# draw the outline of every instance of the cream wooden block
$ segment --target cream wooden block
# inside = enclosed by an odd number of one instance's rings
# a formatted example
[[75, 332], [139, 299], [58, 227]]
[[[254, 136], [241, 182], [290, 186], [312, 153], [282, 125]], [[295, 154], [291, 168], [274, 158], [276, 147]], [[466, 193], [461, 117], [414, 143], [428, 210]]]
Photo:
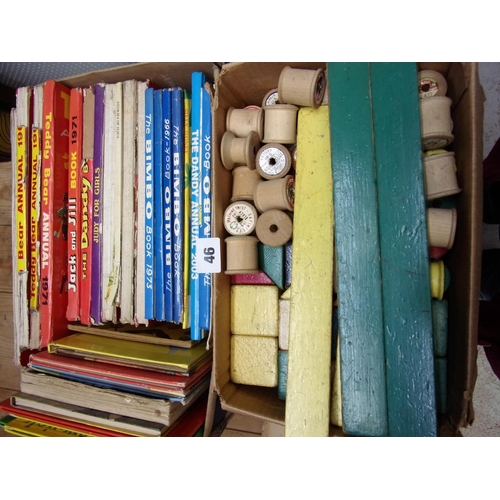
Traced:
[[280, 298], [279, 301], [279, 350], [288, 350], [288, 344], [290, 320], [290, 300]]
[[265, 337], [278, 337], [278, 287], [265, 285], [235, 285], [231, 287], [231, 333], [238, 335], [247, 335]]
[[231, 380], [235, 383], [267, 387], [276, 387], [278, 384], [278, 339], [270, 337], [239, 335], [231, 335]]
[[453, 245], [455, 237], [457, 222], [457, 213], [456, 209], [449, 209], [429, 208], [427, 211], [428, 240], [429, 246], [443, 248], [451, 249]]
[[333, 277], [333, 187], [328, 106], [321, 106], [316, 109], [303, 107], [299, 112], [298, 120], [296, 181], [295, 188], [294, 242], [292, 258], [293, 273], [291, 291], [289, 345], [288, 351], [289, 355], [285, 423], [285, 436], [328, 436], [330, 418], [331, 384], [330, 377], [331, 355]]
[[280, 298], [283, 299], [290, 300], [291, 296], [291, 287], [288, 287], [283, 293]]

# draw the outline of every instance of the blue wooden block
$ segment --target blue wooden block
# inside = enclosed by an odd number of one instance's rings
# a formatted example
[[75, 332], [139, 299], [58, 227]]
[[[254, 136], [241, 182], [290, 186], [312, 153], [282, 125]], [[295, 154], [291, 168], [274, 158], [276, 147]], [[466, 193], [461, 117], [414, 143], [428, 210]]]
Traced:
[[285, 245], [285, 290], [291, 286], [292, 274], [292, 253], [293, 245], [292, 241], [287, 242]]
[[288, 351], [279, 351], [278, 354], [278, 397], [282, 400], [286, 400], [287, 375], [288, 369]]
[[448, 319], [448, 304], [446, 300], [441, 300], [441, 301], [434, 299], [432, 302], [432, 320], [434, 344], [434, 356], [445, 357], [447, 354]]
[[273, 247], [260, 243], [258, 245], [258, 256], [259, 268], [263, 270], [268, 277], [282, 290], [285, 288], [285, 245]]
[[435, 357], [435, 375], [436, 397], [436, 405], [438, 413], [446, 413], [447, 409], [447, 359], [443, 357]]

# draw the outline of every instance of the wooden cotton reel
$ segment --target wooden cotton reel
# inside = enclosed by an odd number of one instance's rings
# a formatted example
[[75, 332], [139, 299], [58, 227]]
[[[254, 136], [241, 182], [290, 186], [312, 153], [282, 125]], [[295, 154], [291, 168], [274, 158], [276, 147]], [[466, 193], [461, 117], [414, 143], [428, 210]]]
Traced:
[[238, 201], [254, 201], [254, 192], [256, 185], [263, 180], [259, 173], [256, 169], [251, 169], [247, 166], [237, 166], [232, 171], [233, 178], [232, 187], [232, 192], [231, 203]]
[[442, 149], [447, 146], [453, 141], [454, 137], [452, 133], [453, 125], [451, 118], [451, 99], [445, 96], [434, 96], [420, 100], [421, 130], [422, 136], [422, 145], [424, 150]]
[[326, 81], [325, 74], [323, 69], [312, 70], [302, 69], [295, 69], [287, 66], [281, 71], [278, 86], [278, 94], [281, 102], [284, 103], [317, 108], [322, 104], [326, 88]]
[[428, 241], [429, 246], [451, 249], [454, 241], [456, 231], [457, 219], [457, 213], [456, 209], [449, 209], [429, 208], [427, 211], [427, 219]]
[[234, 133], [230, 131], [226, 131], [221, 142], [221, 159], [223, 164], [226, 169], [230, 170], [238, 165], [246, 165], [251, 169], [255, 169], [255, 156], [260, 146], [260, 141], [258, 133], [252, 130], [246, 137], [237, 138]]
[[264, 113], [261, 107], [250, 107], [242, 109], [236, 109], [232, 106], [228, 111], [226, 117], [226, 130], [233, 132], [235, 136], [240, 138], [245, 137], [252, 131], [257, 132], [260, 142], [263, 138], [264, 118]]
[[297, 119], [298, 107], [291, 104], [274, 104], [264, 107], [264, 138], [262, 142], [267, 143], [292, 144], [296, 144]]
[[227, 261], [225, 274], [229, 275], [238, 274], [254, 274], [259, 273], [258, 258], [258, 238], [254, 236], [230, 236], [225, 239], [226, 245], [226, 261]]
[[254, 195], [254, 203], [258, 211], [262, 213], [272, 209], [288, 211], [293, 211], [294, 207], [295, 185], [295, 181], [294, 176], [288, 175], [283, 178], [279, 179], [264, 181], [256, 185]]
[[444, 150], [437, 150], [435, 154], [428, 154], [435, 151], [424, 154], [424, 167], [426, 187], [426, 199], [431, 200], [448, 196], [461, 192], [458, 183], [456, 174], [455, 153]]
[[236, 201], [227, 207], [224, 214], [224, 226], [227, 232], [232, 235], [245, 236], [251, 234], [255, 229], [258, 216], [257, 212], [254, 206], [245, 201]]
[[279, 103], [278, 89], [273, 89], [269, 91], [268, 91], [264, 97], [262, 103], [262, 107], [273, 105]]
[[436, 71], [432, 70], [423, 70], [418, 73], [418, 87], [419, 95], [420, 99], [437, 96], [446, 96], [447, 90], [447, 84], [446, 80], [442, 74]]
[[260, 148], [256, 155], [256, 169], [263, 178], [268, 179], [276, 179], [284, 177], [290, 170], [292, 163], [292, 159], [290, 151], [283, 145], [276, 143], [272, 143], [264, 145]]
[[261, 214], [257, 220], [256, 233], [259, 240], [264, 244], [273, 247], [284, 245], [292, 238], [293, 226], [292, 220], [288, 214], [281, 210], [271, 209]]

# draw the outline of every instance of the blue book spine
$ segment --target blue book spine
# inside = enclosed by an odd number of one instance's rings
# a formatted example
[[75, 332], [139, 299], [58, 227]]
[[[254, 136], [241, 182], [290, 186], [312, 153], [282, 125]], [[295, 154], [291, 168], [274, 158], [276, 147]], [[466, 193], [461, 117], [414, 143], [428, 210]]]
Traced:
[[165, 255], [163, 241], [164, 224], [163, 223], [164, 213], [163, 200], [164, 196], [163, 183], [163, 169], [162, 165], [163, 155], [163, 125], [162, 94], [162, 90], [154, 90], [154, 121], [153, 126], [154, 148], [154, 165], [153, 169], [154, 195], [154, 279], [155, 305], [155, 319], [159, 321], [165, 321], [165, 275], [164, 271], [165, 263]]
[[163, 107], [163, 170], [164, 194], [163, 199], [164, 217], [163, 226], [165, 258], [164, 274], [165, 280], [165, 320], [172, 323], [173, 317], [173, 277], [172, 256], [173, 252], [172, 241], [172, 199], [171, 195], [172, 191], [172, 162], [171, 139], [172, 130], [171, 119], [171, 89], [162, 89]]
[[191, 178], [190, 182], [191, 188], [191, 215], [190, 219], [191, 229], [190, 233], [191, 237], [190, 247], [191, 257], [190, 292], [191, 314], [191, 340], [201, 340], [199, 298], [199, 283], [196, 258], [196, 250], [199, 231], [201, 214], [200, 210], [201, 202], [201, 185], [200, 181], [201, 165], [201, 103], [202, 91], [206, 78], [204, 74], [200, 72], [194, 72], [192, 75], [192, 103], [191, 126]]
[[184, 98], [183, 89], [176, 87], [172, 91], [172, 186], [173, 224], [172, 236], [173, 244], [173, 322], [178, 324], [182, 322], [183, 316], [183, 288], [184, 223], [183, 201], [184, 193]]
[[104, 122], [104, 97], [105, 87], [101, 84], [95, 84], [95, 94], [94, 143], [94, 166], [93, 189], [93, 212], [92, 245], [92, 270], [91, 293], [91, 319], [93, 324], [101, 324], [101, 318], [101, 231], [101, 187], [103, 175], [102, 169], [103, 165], [103, 144]]
[[153, 131], [154, 101], [154, 88], [147, 88], [145, 91], [145, 194], [145, 258], [145, 287], [144, 291], [145, 297], [145, 318], [151, 320], [155, 318], [154, 309], [154, 204], [154, 184], [153, 180], [154, 164], [154, 135]]
[[[209, 92], [203, 87], [202, 91], [201, 114], [201, 136], [202, 156], [201, 154], [202, 201], [201, 205], [202, 217], [201, 225], [199, 228], [199, 238], [209, 238], [212, 236], [211, 225], [212, 221], [211, 212], [211, 174], [212, 170], [211, 166], [212, 162], [212, 125], [211, 100]], [[206, 337], [207, 333], [210, 329], [211, 315], [211, 273], [200, 273], [199, 280], [200, 328], [205, 331], [201, 332], [202, 337]]]

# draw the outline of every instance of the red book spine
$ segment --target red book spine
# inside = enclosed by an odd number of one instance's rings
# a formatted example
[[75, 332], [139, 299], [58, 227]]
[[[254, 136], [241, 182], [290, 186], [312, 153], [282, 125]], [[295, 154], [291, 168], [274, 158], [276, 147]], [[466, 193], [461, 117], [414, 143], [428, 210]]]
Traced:
[[91, 307], [92, 251], [92, 234], [93, 220], [92, 216], [93, 212], [92, 208], [93, 204], [93, 191], [92, 187], [94, 170], [93, 165], [93, 159], [85, 159], [82, 164], [81, 191], [81, 205], [81, 237], [80, 241], [81, 255], [80, 293], [81, 323], [88, 326], [92, 325], [90, 313]]
[[81, 225], [81, 212], [80, 205], [82, 150], [83, 136], [83, 95], [81, 89], [75, 88], [70, 90], [70, 120], [69, 153], [70, 157], [68, 175], [68, 261], [67, 265], [68, 285], [68, 305], [66, 315], [67, 321], [78, 321], [80, 317], [80, 272], [81, 262], [80, 247]]
[[40, 326], [41, 348], [46, 347], [50, 341], [63, 337], [67, 331], [66, 312], [68, 300], [67, 285], [67, 222], [69, 139], [70, 92], [67, 87], [50, 79], [45, 85], [43, 108], [43, 128], [42, 135], [43, 147], [41, 185], [41, 231], [40, 308], [41, 322]]

